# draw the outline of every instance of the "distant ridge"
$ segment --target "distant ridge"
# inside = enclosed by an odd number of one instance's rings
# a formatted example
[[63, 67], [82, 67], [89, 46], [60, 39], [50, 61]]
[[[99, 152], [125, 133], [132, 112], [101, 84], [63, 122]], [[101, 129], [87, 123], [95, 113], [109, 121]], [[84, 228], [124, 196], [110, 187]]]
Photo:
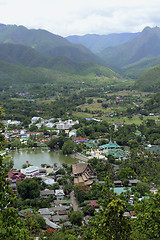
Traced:
[[102, 51], [100, 55], [105, 61], [111, 65], [115, 65], [115, 66], [123, 69], [124, 68], [128, 68], [125, 66], [133, 65], [133, 64], [138, 66], [138, 62], [144, 59], [146, 60], [149, 59], [151, 60], [160, 57], [160, 28], [158, 27], [153, 28], [147, 27], [139, 34], [139, 35], [130, 41], [121, 45], [114, 47], [107, 48], [103, 51]]
[[[0, 43], [8, 43], [25, 45], [26, 46], [31, 47], [42, 53], [47, 56], [52, 57], [65, 55], [66, 56], [72, 60], [79, 62], [83, 62], [87, 61], [102, 65], [104, 65], [104, 63], [102, 59], [95, 55], [93, 53], [83, 46], [77, 45], [71, 43], [66, 39], [60, 36], [51, 33], [45, 30], [39, 29], [38, 30], [34, 29], [27, 29], [27, 28], [23, 26], [11, 25], [5, 25], [1, 24], [0, 27]], [[79, 57], [76, 56], [79, 55]]]
[[66, 37], [66, 39], [75, 44], [80, 44], [86, 47], [94, 53], [97, 54], [105, 49], [105, 48], [110, 47], [116, 46], [123, 43], [127, 42], [133, 39], [140, 34], [138, 33], [112, 33], [114, 34], [103, 35], [91, 34], [87, 34], [83, 36], [74, 35]]

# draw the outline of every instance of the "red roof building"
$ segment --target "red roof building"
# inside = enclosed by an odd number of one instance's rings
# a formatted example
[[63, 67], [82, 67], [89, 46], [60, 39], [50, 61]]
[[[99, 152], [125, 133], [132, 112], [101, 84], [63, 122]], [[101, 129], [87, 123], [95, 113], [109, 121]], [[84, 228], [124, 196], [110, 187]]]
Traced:
[[11, 170], [13, 171], [8, 172], [7, 176], [7, 180], [12, 183], [17, 183], [15, 182], [21, 181], [27, 176], [22, 173], [15, 170]]

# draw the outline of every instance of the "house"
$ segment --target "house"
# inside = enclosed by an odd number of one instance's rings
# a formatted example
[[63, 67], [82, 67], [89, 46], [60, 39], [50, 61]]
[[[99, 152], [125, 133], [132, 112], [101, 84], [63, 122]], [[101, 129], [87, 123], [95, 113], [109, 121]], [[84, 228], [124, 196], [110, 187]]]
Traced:
[[130, 180], [129, 181], [129, 186], [132, 186], [130, 187], [135, 186], [136, 186], [138, 182], [142, 182], [140, 180], [136, 179], [132, 179]]
[[79, 184], [86, 185], [88, 186], [92, 184], [93, 183], [93, 179], [92, 178], [93, 172], [90, 167], [88, 163], [78, 163], [73, 165], [72, 166], [72, 171], [74, 175], [74, 185]]
[[44, 189], [46, 190], [40, 191], [40, 197], [43, 198], [47, 198], [51, 196], [53, 196], [51, 197], [55, 196], [55, 194], [54, 190]]
[[70, 120], [62, 121], [57, 122], [56, 124], [56, 128], [59, 130], [68, 130], [68, 129], [76, 124], [79, 124], [79, 121], [78, 120], [74, 121], [71, 119]]
[[8, 172], [7, 176], [7, 180], [11, 183], [15, 183], [21, 181], [25, 179], [26, 175], [18, 171], [14, 170], [13, 170], [9, 172]]
[[51, 215], [51, 213], [49, 209], [47, 208], [41, 208], [43, 209], [39, 209], [38, 211], [40, 215], [41, 215], [45, 218], [46, 218], [50, 219]]
[[122, 181], [120, 180], [116, 180], [118, 181], [114, 181], [114, 186], [117, 187], [122, 187], [123, 185], [122, 186]]
[[55, 195], [58, 201], [59, 200], [63, 200], [64, 196], [65, 195], [63, 190], [59, 189], [59, 190], [56, 189], [55, 191]]
[[53, 229], [57, 229], [62, 228], [60, 226], [54, 223], [47, 218], [44, 217], [47, 227], [48, 226]]
[[156, 194], [158, 191], [158, 189], [154, 187], [153, 187], [149, 190], [153, 193]]
[[85, 200], [84, 202], [89, 204], [87, 205], [89, 205], [95, 208], [98, 208], [98, 201], [96, 200]]
[[68, 215], [55, 215], [51, 217], [51, 221], [55, 223], [58, 223], [62, 220], [68, 220]]
[[77, 131], [78, 130], [74, 129], [70, 131], [69, 134], [69, 138], [73, 136], [74, 137], [78, 136], [77, 135]]
[[73, 139], [73, 142], [78, 143], [84, 143], [88, 142], [88, 139], [87, 138], [77, 137]]

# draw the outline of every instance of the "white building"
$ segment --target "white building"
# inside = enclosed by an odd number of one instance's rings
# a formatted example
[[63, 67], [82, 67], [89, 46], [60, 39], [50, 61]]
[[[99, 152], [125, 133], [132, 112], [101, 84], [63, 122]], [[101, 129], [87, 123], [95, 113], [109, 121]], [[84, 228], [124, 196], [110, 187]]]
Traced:
[[57, 122], [56, 124], [56, 128], [60, 130], [66, 130], [75, 125], [75, 124], [79, 124], [79, 121], [78, 120], [74, 121], [71, 119], [70, 120], [62, 121]]
[[77, 137], [77, 130], [75, 129], [71, 130], [69, 133], [69, 137], [73, 137], [71, 136], [76, 137]]
[[21, 173], [25, 174], [26, 176], [26, 177], [30, 178], [28, 177], [33, 177], [37, 175], [39, 175], [39, 167], [35, 166], [31, 166], [24, 169], [21, 169]]
[[55, 195], [58, 201], [59, 200], [63, 200], [64, 196], [65, 195], [63, 190], [59, 189], [61, 190], [55, 190]]

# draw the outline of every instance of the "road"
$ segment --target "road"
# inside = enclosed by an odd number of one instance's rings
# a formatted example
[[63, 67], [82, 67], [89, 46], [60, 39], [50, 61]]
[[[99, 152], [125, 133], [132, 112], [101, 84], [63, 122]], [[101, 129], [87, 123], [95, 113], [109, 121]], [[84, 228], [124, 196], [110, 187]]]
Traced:
[[78, 209], [78, 203], [74, 195], [74, 191], [73, 190], [70, 194], [70, 198], [72, 203], [73, 209], [75, 211], [79, 210]]

